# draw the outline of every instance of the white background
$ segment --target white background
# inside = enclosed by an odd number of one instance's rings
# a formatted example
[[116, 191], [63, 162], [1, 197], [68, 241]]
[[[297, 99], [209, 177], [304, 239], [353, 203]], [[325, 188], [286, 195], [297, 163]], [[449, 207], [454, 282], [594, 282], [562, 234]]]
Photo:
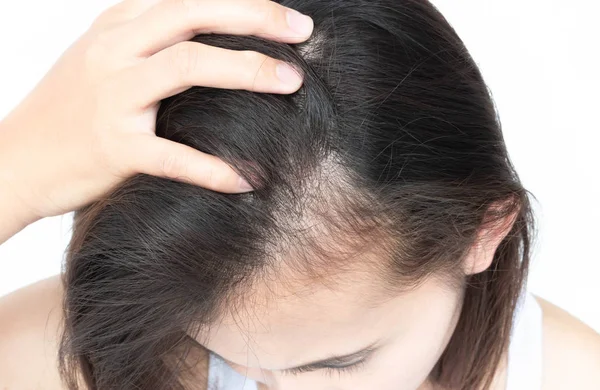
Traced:
[[[534, 202], [540, 228], [539, 239], [535, 246], [529, 289], [564, 308], [600, 332], [600, 238], [599, 121], [600, 62], [597, 55], [600, 32], [597, 2], [580, 0], [561, 1], [539, 0], [436, 0], [436, 4], [462, 37], [486, 78], [499, 110], [510, 155], [524, 184], [539, 200]], [[97, 14], [116, 0], [1, 0], [0, 8], [0, 118], [20, 101], [44, 74], [66, 47], [84, 32]], [[71, 214], [40, 221], [28, 227], [0, 247], [0, 295], [60, 272], [64, 249], [69, 241]], [[55, 105], [62, 91], [57, 90]]]

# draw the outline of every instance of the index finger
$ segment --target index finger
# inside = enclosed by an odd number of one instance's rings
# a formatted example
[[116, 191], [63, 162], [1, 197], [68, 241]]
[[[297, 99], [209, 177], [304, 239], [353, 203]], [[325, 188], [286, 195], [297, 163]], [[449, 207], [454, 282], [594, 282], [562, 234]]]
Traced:
[[214, 33], [240, 35], [251, 35], [288, 43], [298, 43], [306, 40], [311, 35], [314, 25], [310, 17], [271, 1], [260, 0], [163, 0], [129, 22], [116, 28], [114, 32], [118, 46], [122, 46], [127, 53], [147, 57], [175, 44], [202, 33]]

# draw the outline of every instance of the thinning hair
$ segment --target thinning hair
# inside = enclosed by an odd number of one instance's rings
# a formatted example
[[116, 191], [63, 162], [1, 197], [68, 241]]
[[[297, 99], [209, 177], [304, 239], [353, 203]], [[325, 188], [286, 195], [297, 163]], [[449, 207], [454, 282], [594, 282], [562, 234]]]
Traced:
[[[463, 390], [486, 389], [508, 345], [515, 306], [527, 275], [534, 221], [528, 195], [510, 162], [493, 101], [480, 72], [458, 35], [433, 5], [424, 0], [291, 0], [280, 2], [311, 16], [316, 24], [313, 36], [305, 43], [290, 45], [247, 36], [199, 35], [192, 40], [232, 50], [255, 50], [296, 65], [304, 74], [304, 84], [297, 93], [286, 95], [196, 87], [162, 101], [157, 120], [157, 134], [222, 158], [250, 182], [256, 190], [245, 194], [225, 194], [175, 181], [144, 175], [132, 177], [106, 196], [76, 213], [72, 240], [68, 249], [63, 281], [66, 291], [64, 302], [65, 325], [59, 352], [61, 375], [70, 390], [80, 389], [79, 375], [89, 389], [192, 389], [184, 375], [186, 356], [199, 346], [189, 337], [191, 331], [210, 327], [227, 309], [245, 302], [246, 290], [275, 276], [284, 281], [284, 270], [301, 277], [335, 284], [357, 267], [366, 267], [386, 287], [389, 294], [397, 294], [431, 275], [453, 275], [484, 225], [516, 213], [515, 223], [495, 253], [489, 270], [463, 278], [464, 300], [456, 330], [430, 377], [436, 384]], [[355, 254], [376, 247], [379, 261], [368, 262]]]

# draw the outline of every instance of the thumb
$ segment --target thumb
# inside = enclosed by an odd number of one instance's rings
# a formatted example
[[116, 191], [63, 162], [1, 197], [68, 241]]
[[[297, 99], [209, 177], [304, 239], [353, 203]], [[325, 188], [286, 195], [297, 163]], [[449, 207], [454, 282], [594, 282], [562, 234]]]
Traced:
[[134, 171], [193, 184], [215, 191], [229, 193], [247, 192], [253, 190], [250, 186], [244, 187], [242, 178], [227, 164], [216, 156], [201, 152], [191, 147], [155, 136], [134, 137], [134, 144], [127, 148], [129, 151], [128, 164]]

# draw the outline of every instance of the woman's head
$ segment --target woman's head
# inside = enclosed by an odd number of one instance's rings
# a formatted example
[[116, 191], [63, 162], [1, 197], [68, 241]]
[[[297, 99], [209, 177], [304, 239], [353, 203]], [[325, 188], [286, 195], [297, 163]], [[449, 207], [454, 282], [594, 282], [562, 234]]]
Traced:
[[[476, 389], [488, 384], [507, 344], [514, 307], [527, 272], [533, 220], [527, 194], [509, 160], [493, 103], [479, 71], [459, 37], [429, 2], [418, 0], [307, 0], [283, 2], [314, 18], [315, 32], [308, 42], [294, 46], [250, 37], [201, 35], [195, 41], [236, 50], [256, 50], [297, 65], [304, 74], [304, 86], [294, 95], [258, 94], [246, 91], [194, 88], [161, 102], [156, 134], [223, 158], [257, 189], [245, 194], [223, 194], [186, 184], [143, 175], [132, 178], [104, 198], [78, 212], [66, 263], [65, 332], [61, 347], [62, 374], [73, 389], [77, 370], [92, 388], [191, 389], [198, 382], [191, 351], [205, 347], [227, 360], [235, 369], [278, 390], [309, 389], [366, 389], [415, 390], [424, 382], [461, 389]], [[349, 354], [372, 345], [374, 351], [331, 362], [326, 366], [347, 366], [365, 359], [364, 364], [341, 371], [321, 365], [292, 372], [285, 370], [314, 361]]]

